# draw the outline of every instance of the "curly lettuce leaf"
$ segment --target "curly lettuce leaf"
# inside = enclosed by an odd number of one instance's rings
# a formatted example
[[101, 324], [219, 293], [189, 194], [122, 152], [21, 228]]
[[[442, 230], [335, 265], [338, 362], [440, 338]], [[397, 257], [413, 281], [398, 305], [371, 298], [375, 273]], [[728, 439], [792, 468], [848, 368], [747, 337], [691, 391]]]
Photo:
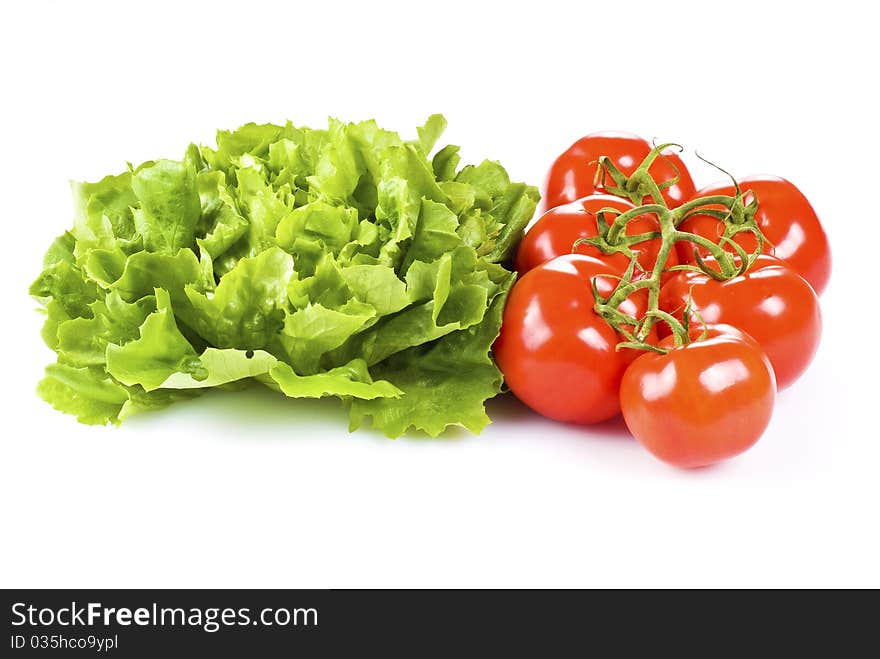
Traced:
[[38, 395], [59, 411], [72, 415], [81, 423], [93, 425], [119, 424], [126, 418], [137, 412], [160, 409], [178, 401], [190, 398], [198, 392], [163, 390], [147, 392], [141, 387], [126, 387], [115, 380], [100, 366], [77, 367], [59, 362], [47, 366], [44, 377], [37, 386]]
[[134, 254], [127, 258], [124, 268], [119, 278], [109, 285], [110, 289], [118, 293], [125, 301], [132, 302], [153, 294], [155, 288], [160, 288], [168, 292], [174, 302], [186, 300], [184, 289], [188, 286], [201, 285], [201, 272], [198, 258], [191, 249], [182, 249], [173, 256], [142, 251]]
[[196, 168], [190, 150], [183, 162], [163, 160], [143, 165], [131, 175], [131, 187], [140, 204], [133, 212], [134, 224], [144, 241], [144, 246], [148, 251], [174, 255], [180, 248], [191, 247], [201, 215], [201, 205], [196, 182]]
[[447, 126], [447, 121], [441, 114], [434, 114], [429, 117], [424, 125], [417, 128], [418, 140], [418, 144], [422, 151], [425, 155], [429, 154], [433, 149], [437, 141], [441, 137]]
[[434, 342], [395, 354], [372, 369], [374, 376], [383, 378], [402, 391], [400, 397], [352, 401], [350, 411], [350, 427], [354, 431], [370, 416], [372, 425], [390, 437], [398, 437], [411, 428], [423, 431], [434, 438], [451, 425], [460, 425], [477, 434], [491, 421], [485, 411], [485, 401], [501, 391], [503, 376], [491, 357], [491, 347], [499, 333], [504, 301], [516, 275], [510, 275], [481, 322], [467, 329], [456, 331]]
[[95, 183], [71, 182], [71, 190], [74, 200], [74, 221], [72, 233], [76, 240], [76, 246], [80, 252], [92, 247], [115, 248], [120, 241], [125, 244], [133, 240], [135, 236], [135, 230], [133, 209], [139, 203], [133, 189], [131, 172], [125, 172], [119, 175], [106, 177]]
[[56, 331], [58, 352], [63, 355], [65, 362], [78, 366], [104, 365], [107, 360], [107, 345], [113, 343], [120, 344], [137, 339], [139, 332], [139, 328], [156, 308], [156, 300], [154, 296], [143, 297], [132, 303], [127, 303], [116, 292], [109, 292], [105, 298], [91, 304], [92, 318], [74, 318], [60, 324]]
[[196, 180], [201, 206], [201, 231], [196, 239], [200, 252], [207, 252], [213, 260], [224, 254], [246, 235], [250, 224], [238, 211], [235, 203], [226, 186], [224, 173], [220, 171], [204, 171], [198, 173]]
[[290, 364], [301, 374], [312, 374], [319, 371], [322, 355], [340, 346], [353, 335], [359, 331], [377, 315], [376, 309], [372, 306], [352, 300], [336, 309], [331, 309], [318, 304], [311, 304], [288, 315], [285, 321], [280, 341], [284, 347]]
[[76, 367], [61, 363], [56, 363], [47, 367], [44, 379], [39, 383], [37, 391], [40, 396], [58, 410], [73, 415], [82, 423], [96, 425], [94, 424], [118, 423], [118, 415], [129, 398], [127, 390], [107, 375], [101, 367]]
[[189, 324], [213, 346], [223, 348], [254, 349], [264, 348], [283, 325], [284, 311], [287, 299], [287, 284], [293, 272], [293, 257], [275, 246], [251, 258], [242, 258], [232, 270], [223, 276], [213, 292], [203, 293], [191, 285], [186, 286], [185, 293], [192, 307], [192, 315]]
[[262, 350], [248, 351], [233, 349], [224, 349], [208, 348], [198, 357], [201, 368], [198, 380], [192, 373], [179, 371], [171, 374], [159, 386], [163, 389], [202, 389], [221, 386], [248, 379], [266, 375], [278, 362], [274, 356]]
[[277, 244], [286, 249], [292, 247], [297, 239], [319, 241], [324, 249], [335, 255], [352, 241], [352, 237], [359, 225], [356, 209], [333, 205], [319, 200], [295, 209], [284, 215], [276, 227], [275, 234]]
[[279, 361], [268, 374], [280, 390], [287, 396], [295, 398], [320, 398], [330, 396], [363, 400], [372, 400], [382, 398], [393, 398], [400, 395], [401, 391], [387, 381], [373, 379], [364, 360], [354, 360], [347, 364], [318, 374], [302, 376], [296, 374], [288, 364]]
[[181, 333], [177, 326], [168, 293], [162, 289], [155, 289], [156, 311], [150, 314], [139, 328], [139, 338], [120, 345], [111, 343], [106, 348], [106, 367], [109, 374], [125, 385], [140, 385], [147, 391], [159, 388], [170, 375], [180, 372], [203, 378], [207, 375], [192, 345]]

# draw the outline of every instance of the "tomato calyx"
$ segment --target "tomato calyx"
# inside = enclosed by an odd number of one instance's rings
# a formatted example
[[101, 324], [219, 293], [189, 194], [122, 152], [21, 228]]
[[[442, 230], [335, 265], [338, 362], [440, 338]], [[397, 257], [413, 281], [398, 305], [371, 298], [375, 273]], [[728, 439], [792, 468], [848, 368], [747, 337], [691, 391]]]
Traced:
[[[681, 153], [685, 148], [677, 143], [670, 142], [655, 146], [630, 176], [626, 176], [614, 163], [610, 157], [604, 155], [599, 158], [594, 185], [601, 187], [611, 194], [629, 199], [636, 205], [641, 205], [645, 198], [649, 197], [656, 201], [663, 201], [662, 191], [670, 188], [678, 183], [681, 179], [681, 174], [673, 162], [664, 156], [663, 151], [674, 147]], [[657, 183], [649, 172], [650, 167], [658, 157], [664, 159], [674, 172], [674, 176], [667, 180]], [[609, 176], [613, 184], [608, 182]]]
[[[718, 169], [731, 179], [735, 192], [733, 197], [722, 195], [712, 195], [695, 198], [675, 209], [677, 216], [675, 221], [677, 228], [692, 217], [703, 216], [714, 218], [724, 226], [724, 231], [720, 234], [718, 243], [691, 232], [678, 231], [678, 239], [692, 243], [693, 259], [696, 265], [682, 264], [674, 269], [698, 271], [720, 281], [745, 273], [763, 252], [766, 239], [757, 223], [758, 197], [752, 193], [749, 202], [745, 203], [745, 196], [735, 178], [726, 170], [696, 154], [698, 158]], [[740, 233], [748, 233], [754, 236], [756, 247], [750, 254], [734, 239]], [[730, 259], [726, 257], [719, 259], [718, 250], [726, 247], [731, 248], [739, 261], [739, 267], [732, 269]], [[719, 265], [718, 269], [707, 268], [698, 247], [704, 248]]]
[[[611, 207], [605, 207], [596, 212], [598, 234], [593, 237], [580, 238], [573, 243], [571, 251], [576, 252], [581, 245], [590, 245], [595, 247], [605, 254], [622, 254], [628, 258], [634, 267], [632, 275], [637, 271], [645, 272], [638, 261], [638, 256], [631, 247], [638, 244], [659, 238], [663, 234], [659, 231], [647, 232], [631, 236], [626, 235], [625, 230], [626, 226], [629, 222], [637, 220], [656, 209], [665, 210], [665, 206], [648, 204], [625, 212]], [[605, 215], [614, 215], [612, 222], [608, 223]]]

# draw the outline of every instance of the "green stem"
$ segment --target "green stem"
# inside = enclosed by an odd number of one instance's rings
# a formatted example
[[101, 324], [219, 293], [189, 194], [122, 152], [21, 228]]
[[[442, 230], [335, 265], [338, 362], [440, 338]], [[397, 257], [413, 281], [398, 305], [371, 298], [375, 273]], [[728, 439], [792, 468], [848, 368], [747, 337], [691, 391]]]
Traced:
[[689, 333], [685, 325], [672, 315], [662, 310], [657, 309], [645, 313], [666, 323], [672, 331], [674, 340], [676, 346], [685, 345], [689, 340]]
[[[661, 243], [651, 275], [648, 280], [651, 284], [648, 288], [649, 293], [648, 308], [650, 312], [659, 311], [660, 280], [667, 261], [676, 241], [676, 232], [673, 213], [667, 210], [659, 214], [659, 218], [661, 234]], [[656, 321], [656, 316], [647, 316], [638, 333], [638, 337], [641, 341], [645, 341]]]
[[719, 247], [719, 245], [704, 237], [696, 234], [676, 230], [674, 237], [676, 241], [686, 241], [694, 243], [706, 249], [717, 260], [721, 259], [726, 254], [723, 249]]
[[692, 211], [704, 206], [713, 205], [722, 205], [729, 210], [736, 198], [723, 195], [713, 195], [711, 196], [697, 198], [684, 203], [673, 210], [676, 217], [676, 225], [680, 224]]
[[649, 195], [655, 203], [666, 205], [662, 193], [663, 188], [669, 188], [680, 180], [680, 175], [673, 164], [672, 168], [677, 172], [675, 178], [671, 181], [664, 181], [662, 186], [655, 181], [649, 172], [650, 168], [658, 158], [664, 157], [662, 152], [671, 147], [676, 147], [680, 150], [684, 150], [682, 146], [675, 143], [667, 143], [654, 146], [627, 182], [628, 190], [634, 203], [641, 204], [643, 199]]
[[612, 245], [617, 244], [620, 239], [620, 235], [624, 232], [628, 223], [648, 213], [654, 213], [669, 212], [665, 206], [658, 204], [649, 204], [640, 206], [625, 212], [617, 217], [612, 224], [608, 232], [607, 241]]
[[649, 278], [634, 281], [622, 280], [620, 284], [604, 304], [605, 306], [616, 309], [620, 304], [636, 291], [650, 287], [653, 283]]
[[620, 239], [620, 243], [624, 245], [629, 246], [656, 239], [661, 237], [661, 233], [658, 231], [629, 236], [626, 236]]

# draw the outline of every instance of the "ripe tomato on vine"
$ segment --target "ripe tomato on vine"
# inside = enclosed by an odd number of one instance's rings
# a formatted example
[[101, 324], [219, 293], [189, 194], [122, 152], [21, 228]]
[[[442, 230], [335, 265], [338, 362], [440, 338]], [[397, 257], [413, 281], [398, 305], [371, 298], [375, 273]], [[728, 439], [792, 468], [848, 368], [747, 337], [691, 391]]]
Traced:
[[818, 297], [831, 271], [826, 235], [807, 200], [790, 182], [773, 177], [753, 177], [696, 191], [689, 174], [670, 143], [653, 147], [633, 134], [599, 133], [583, 137], [555, 161], [547, 178], [547, 211], [525, 235], [516, 258], [520, 279], [510, 292], [494, 354], [512, 392], [540, 414], [557, 420], [586, 424], [605, 420], [621, 411], [632, 434], [657, 457], [679, 467], [704, 466], [737, 455], [755, 443], [768, 425], [778, 388], [788, 387], [804, 372], [816, 351], [822, 329]]

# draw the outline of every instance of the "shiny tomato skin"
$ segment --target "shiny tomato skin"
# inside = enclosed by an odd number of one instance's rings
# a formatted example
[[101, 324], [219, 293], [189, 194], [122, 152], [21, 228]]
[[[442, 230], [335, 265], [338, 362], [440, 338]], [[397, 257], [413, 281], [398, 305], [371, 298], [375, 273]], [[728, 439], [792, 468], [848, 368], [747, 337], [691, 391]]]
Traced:
[[[765, 251], [783, 260], [809, 282], [820, 296], [828, 284], [831, 270], [831, 253], [828, 239], [814, 209], [804, 195], [794, 184], [780, 177], [761, 175], [737, 180], [747, 204], [753, 197], [746, 192], [752, 191], [758, 197], [758, 208], [755, 219], [766, 239]], [[680, 230], [692, 232], [716, 241], [723, 229], [719, 221], [704, 215], [694, 215], [679, 226]], [[735, 195], [735, 188], [730, 181], [713, 184], [696, 192], [693, 198], [712, 195]], [[693, 263], [693, 244], [681, 242], [676, 245], [681, 263]], [[749, 252], [754, 251], [756, 242], [752, 234], [744, 232], [736, 235], [735, 240]]]
[[[604, 188], [594, 183], [600, 156], [607, 156], [625, 175], [630, 176], [648, 155], [652, 147], [649, 142], [634, 134], [623, 132], [599, 132], [590, 134], [578, 140], [557, 158], [552, 165], [545, 180], [542, 208], [547, 209], [574, 201], [588, 195], [605, 192]], [[689, 172], [680, 157], [674, 152], [668, 150], [653, 163], [649, 171], [657, 183], [673, 179], [677, 169], [679, 181], [662, 192], [668, 207], [675, 207], [692, 197], [696, 189]]]
[[[755, 341], [735, 328], [723, 326], [709, 326], [706, 338], [675, 348], [672, 336], [662, 340], [660, 345], [671, 350], [665, 355], [647, 351], [632, 363], [622, 378], [620, 393], [623, 417], [633, 436], [656, 457], [677, 467], [692, 468], [706, 466], [738, 455], [756, 443], [769, 423], [776, 398], [775, 380], [769, 360]], [[695, 330], [691, 336], [695, 338], [701, 333]]]
[[[593, 309], [595, 302], [590, 282], [595, 278], [600, 294], [606, 297], [617, 283], [613, 278], [600, 276], [608, 272], [608, 264], [588, 256], [570, 253], [537, 266], [516, 282], [507, 299], [500, 334], [493, 347], [494, 356], [509, 388], [522, 402], [543, 416], [560, 421], [581, 424], [597, 423], [619, 414], [619, 384], [625, 368], [640, 353], [628, 349], [617, 351], [614, 347], [623, 339]], [[641, 316], [646, 309], [647, 296], [641, 290], [621, 305], [620, 310], [635, 317]]]
[[[785, 263], [773, 257], [762, 255], [757, 263], [744, 274], [722, 282], [699, 273], [679, 271], [663, 286], [660, 296], [660, 307], [680, 317], [690, 294], [694, 312], [691, 317], [691, 324], [699, 326], [698, 312], [704, 323], [732, 325], [754, 338], [766, 353], [774, 369], [779, 390], [788, 387], [803, 374], [817, 352], [822, 330], [822, 319], [818, 298], [809, 284]], [[668, 326], [661, 324], [659, 331], [661, 335], [668, 334]]]
[[[549, 210], [529, 229], [519, 246], [516, 261], [516, 269], [521, 274], [555, 257], [572, 253], [572, 245], [578, 239], [598, 236], [597, 213], [604, 208], [613, 208], [624, 213], [636, 207], [629, 202], [616, 196], [594, 194]], [[622, 254], [604, 254], [599, 248], [588, 245], [579, 245], [575, 252], [595, 257], [608, 263], [615, 273], [623, 273], [629, 264], [629, 258]], [[659, 238], [635, 244], [632, 249], [639, 255], [639, 263], [644, 272], [649, 272], [654, 265], [661, 242]], [[632, 221], [627, 225], [626, 232], [629, 236], [659, 231], [659, 222], [655, 214], [649, 214]], [[666, 266], [677, 265], [678, 259], [673, 250], [667, 260]], [[610, 223], [615, 219], [606, 213], [606, 221]]]

